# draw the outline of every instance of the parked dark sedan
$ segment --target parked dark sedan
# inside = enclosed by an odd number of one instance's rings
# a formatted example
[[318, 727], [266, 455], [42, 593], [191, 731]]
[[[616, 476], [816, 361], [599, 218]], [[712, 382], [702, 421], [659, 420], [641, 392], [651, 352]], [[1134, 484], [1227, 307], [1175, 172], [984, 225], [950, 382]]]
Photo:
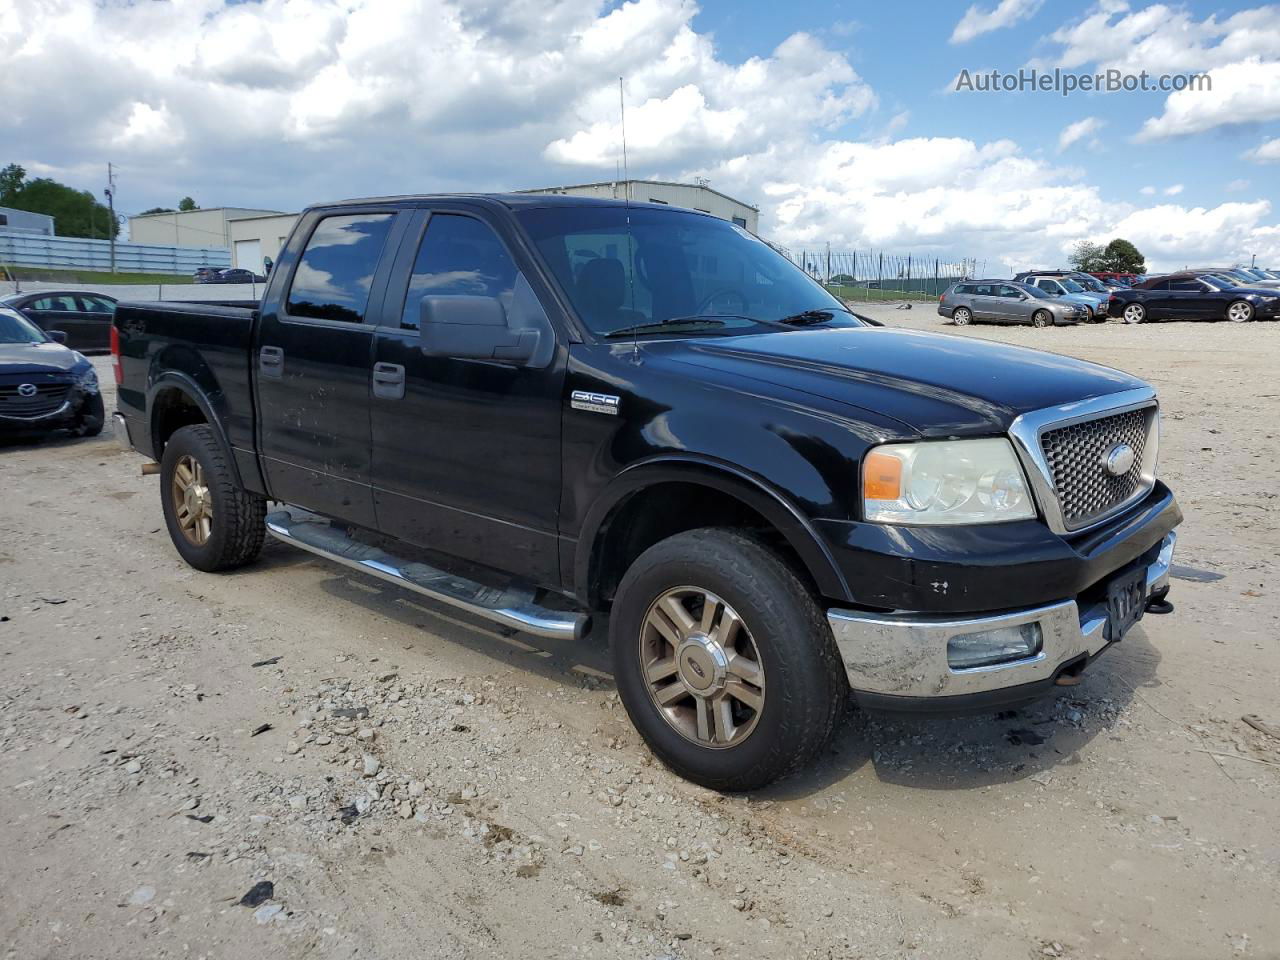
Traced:
[[117, 302], [115, 298], [103, 294], [74, 291], [42, 291], [13, 294], [0, 299], [0, 304], [17, 310], [44, 330], [56, 329], [66, 333], [68, 347], [85, 352], [105, 352], [109, 350], [110, 332]]
[[1110, 316], [1135, 325], [1149, 319], [1227, 320], [1242, 322], [1258, 319], [1273, 319], [1280, 315], [1280, 290], [1234, 285], [1209, 273], [1179, 273], [1160, 277], [1153, 277], [1130, 289], [1117, 291], [1111, 294], [1108, 311]]
[[58, 429], [69, 429], [81, 436], [95, 436], [101, 432], [104, 422], [104, 404], [94, 368], [87, 358], [64, 345], [65, 335], [62, 331], [44, 331], [16, 310], [0, 306], [0, 435], [45, 432]]
[[218, 282], [218, 276], [223, 268], [209, 267], [200, 267], [195, 270], [193, 274], [193, 282], [198, 284], [203, 283], [213, 283]]
[[216, 279], [209, 281], [216, 283], [234, 283], [238, 284], [259, 283], [265, 283], [265, 276], [253, 274], [250, 270], [239, 268], [229, 268], [219, 272]]

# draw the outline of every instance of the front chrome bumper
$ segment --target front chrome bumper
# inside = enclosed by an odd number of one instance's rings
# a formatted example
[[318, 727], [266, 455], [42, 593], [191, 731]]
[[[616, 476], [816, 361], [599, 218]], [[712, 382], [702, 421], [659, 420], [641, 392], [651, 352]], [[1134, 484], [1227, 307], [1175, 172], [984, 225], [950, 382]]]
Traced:
[[[1051, 682], [1065, 664], [1098, 654], [1108, 643], [1108, 612], [1104, 603], [1093, 604], [1083, 609], [1073, 599], [1019, 611], [975, 618], [933, 617], [917, 614], [876, 614], [837, 609], [828, 611], [828, 620], [854, 692], [906, 698], [939, 698], [986, 693], [1039, 682]], [[947, 657], [948, 640], [954, 636], [1005, 627], [1017, 627], [1030, 623], [1040, 624], [1043, 645], [1036, 655], [1000, 664], [959, 670], [950, 667]], [[1176, 533], [1170, 532], [1162, 542], [1157, 559], [1147, 568], [1146, 593], [1148, 598], [1167, 592]]]

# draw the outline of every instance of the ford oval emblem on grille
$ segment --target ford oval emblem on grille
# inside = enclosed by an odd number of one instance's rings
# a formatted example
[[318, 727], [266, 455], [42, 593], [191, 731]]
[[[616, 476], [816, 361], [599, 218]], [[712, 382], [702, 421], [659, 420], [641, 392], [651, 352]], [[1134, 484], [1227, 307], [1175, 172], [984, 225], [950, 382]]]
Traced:
[[38, 391], [36, 385], [28, 383], [24, 383], [17, 387], [17, 392], [20, 397], [29, 398], [36, 396]]
[[1109, 474], [1115, 477], [1121, 477], [1128, 473], [1134, 464], [1136, 455], [1134, 449], [1126, 443], [1120, 443], [1111, 448], [1104, 456], [1103, 465]]

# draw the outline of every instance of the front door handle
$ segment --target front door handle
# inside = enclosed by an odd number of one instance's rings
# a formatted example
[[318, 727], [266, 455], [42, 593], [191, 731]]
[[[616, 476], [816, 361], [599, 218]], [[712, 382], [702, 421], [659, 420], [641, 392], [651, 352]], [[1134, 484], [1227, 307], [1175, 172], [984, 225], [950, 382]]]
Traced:
[[372, 388], [374, 396], [383, 399], [403, 399], [405, 391], [405, 370], [402, 365], [379, 362], [374, 365], [372, 380]]
[[283, 375], [284, 363], [284, 352], [282, 348], [271, 346], [264, 346], [260, 349], [259, 364], [259, 370], [261, 376], [273, 379], [281, 379]]

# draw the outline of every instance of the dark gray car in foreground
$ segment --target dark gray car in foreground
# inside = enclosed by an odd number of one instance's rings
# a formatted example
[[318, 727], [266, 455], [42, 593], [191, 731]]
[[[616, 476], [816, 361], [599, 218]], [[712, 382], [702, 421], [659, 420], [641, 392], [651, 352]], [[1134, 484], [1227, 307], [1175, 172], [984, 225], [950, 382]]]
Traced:
[[955, 284], [940, 296], [937, 310], [940, 315], [950, 318], [959, 327], [973, 322], [1026, 323], [1039, 327], [1086, 322], [1091, 314], [1088, 307], [1051, 296], [1036, 287], [1020, 282], [1004, 280], [965, 280]]

